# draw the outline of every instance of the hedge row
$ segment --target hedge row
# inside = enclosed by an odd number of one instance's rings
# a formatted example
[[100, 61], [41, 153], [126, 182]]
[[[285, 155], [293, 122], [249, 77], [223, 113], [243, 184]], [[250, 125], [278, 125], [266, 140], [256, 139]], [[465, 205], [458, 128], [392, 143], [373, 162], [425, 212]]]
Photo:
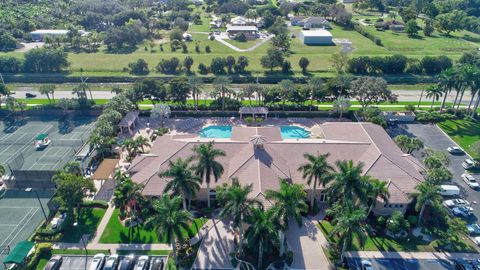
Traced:
[[356, 31], [365, 37], [369, 39], [379, 46], [383, 46], [382, 40], [369, 32], [363, 27], [359, 24], [358, 23], [354, 23], [354, 30]]

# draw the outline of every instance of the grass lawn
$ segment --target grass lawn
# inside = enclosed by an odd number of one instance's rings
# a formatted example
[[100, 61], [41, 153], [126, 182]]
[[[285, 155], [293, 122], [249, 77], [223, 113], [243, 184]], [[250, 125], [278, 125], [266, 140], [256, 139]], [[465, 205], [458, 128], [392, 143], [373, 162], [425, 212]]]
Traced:
[[[159, 239], [156, 234], [153, 230], [146, 230], [141, 228], [133, 233], [133, 235], [129, 236], [129, 229], [123, 226], [119, 218], [119, 209], [115, 209], [113, 214], [108, 223], [107, 226], [100, 239], [100, 243], [167, 243], [164, 236]], [[199, 230], [203, 225], [207, 221], [201, 218], [198, 218], [193, 221], [190, 227], [191, 232], [190, 236], [187, 231], [182, 230], [183, 235], [187, 238], [195, 236]]]
[[227, 39], [223, 40], [225, 41], [236, 47], [240, 49], [247, 49], [252, 47], [256, 45], [256, 44], [261, 42], [262, 41], [258, 39], [254, 40], [248, 40], [244, 42], [242, 42], [232, 39]]
[[107, 209], [99, 208], [82, 208], [79, 218], [79, 228], [72, 227], [68, 228], [67, 227], [63, 233], [64, 234], [62, 242], [73, 243], [78, 243], [81, 238], [81, 234], [86, 234], [93, 235], [95, 232], [97, 227], [105, 213]]
[[[353, 250], [356, 251], [362, 250], [365, 251], [384, 251], [403, 252], [401, 251], [410, 252], [434, 252], [438, 251], [438, 244], [437, 240], [432, 241], [431, 243], [425, 242], [414, 237], [409, 238], [404, 240], [390, 238], [382, 236], [376, 236], [368, 235], [368, 237], [363, 248], [361, 248], [357, 238], [354, 239], [353, 246]], [[329, 239], [329, 235], [333, 229], [333, 227], [328, 221], [323, 220], [317, 225], [328, 240], [335, 242], [339, 239], [335, 236]], [[468, 246], [467, 252], [476, 252], [476, 248], [472, 247], [473, 243], [468, 240], [464, 243]]]
[[472, 120], [462, 120], [447, 120], [438, 124], [439, 127], [446, 133], [459, 145], [471, 155], [475, 158], [480, 158], [480, 156], [475, 156], [475, 154], [471, 151], [470, 147], [476, 142], [480, 141], [480, 123]]

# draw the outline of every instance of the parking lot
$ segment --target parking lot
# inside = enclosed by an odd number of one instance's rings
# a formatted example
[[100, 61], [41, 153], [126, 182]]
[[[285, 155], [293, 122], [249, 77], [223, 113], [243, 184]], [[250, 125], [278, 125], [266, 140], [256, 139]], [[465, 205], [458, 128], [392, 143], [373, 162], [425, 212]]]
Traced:
[[[72, 255], [68, 255], [66, 256], [62, 256], [63, 260], [60, 270], [82, 270], [89, 269], [90, 264], [93, 260], [93, 256], [86, 256], [88, 257], [78, 255], [76, 256]], [[165, 260], [164, 261], [164, 262], [168, 261], [166, 256], [150, 256], [150, 258], [155, 257], [155, 258], [159, 257]], [[123, 257], [124, 256], [119, 256], [120, 261]], [[86, 268], [85, 266], [86, 263]]]
[[[437, 151], [446, 151], [447, 147], [451, 146], [455, 146], [455, 143], [439, 128], [435, 125], [427, 124], [400, 124], [394, 127], [390, 127], [386, 130], [392, 137], [401, 134], [418, 137], [424, 142], [425, 147], [427, 147]], [[461, 188], [461, 196], [469, 201], [474, 211], [474, 214], [466, 222], [471, 223], [476, 222], [480, 214], [480, 191], [473, 190], [462, 180], [461, 176], [466, 170], [461, 166], [464, 159], [469, 158], [468, 155], [449, 155], [450, 159], [450, 164], [447, 168], [452, 172], [453, 176], [452, 182]], [[419, 161], [424, 158], [417, 153], [413, 154]], [[470, 173], [478, 180], [480, 180], [480, 175], [478, 174]]]
[[[405, 259], [386, 259], [381, 258], [377, 259], [366, 259], [372, 263], [373, 269], [378, 270], [447, 270], [451, 270], [455, 269], [454, 265], [451, 261], [443, 260], [427, 260]], [[349, 268], [352, 270], [361, 270], [361, 258], [349, 258], [348, 261]]]

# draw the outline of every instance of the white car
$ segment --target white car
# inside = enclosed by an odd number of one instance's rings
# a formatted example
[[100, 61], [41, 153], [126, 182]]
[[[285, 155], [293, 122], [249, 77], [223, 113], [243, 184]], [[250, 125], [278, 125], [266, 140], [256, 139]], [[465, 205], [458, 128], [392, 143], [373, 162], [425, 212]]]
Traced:
[[472, 239], [474, 243], [477, 243], [475, 244], [480, 245], [480, 236], [476, 236], [478, 237], [473, 237], [473, 239]]
[[455, 146], [451, 146], [453, 147], [448, 147], [447, 150], [449, 153], [454, 154], [464, 154], [464, 150], [459, 147]]
[[467, 225], [467, 230], [469, 234], [480, 234], [480, 224], [469, 224], [471, 225]]
[[475, 189], [479, 187], [479, 185], [475, 178], [472, 175], [465, 173], [461, 175], [462, 178], [467, 185], [473, 189]]
[[91, 270], [101, 270], [103, 267], [105, 263], [105, 259], [106, 255], [99, 253], [94, 256], [92, 261], [88, 269]]
[[467, 170], [474, 169], [477, 165], [477, 163], [471, 159], [465, 159], [462, 164], [462, 167]]
[[470, 206], [470, 204], [467, 200], [461, 199], [452, 199], [448, 200], [445, 200], [442, 204], [448, 208], [451, 208], [463, 206]]
[[361, 263], [362, 270], [372, 270], [374, 269], [372, 263], [370, 261], [366, 260], [362, 260]]
[[103, 269], [104, 270], [113, 270], [117, 269], [118, 264], [119, 260], [119, 258], [117, 254], [111, 254], [106, 260], [105, 265]]
[[147, 256], [140, 256], [135, 265], [134, 270], [147, 270], [148, 268], [149, 261], [149, 257]]
[[451, 210], [452, 214], [455, 216], [467, 217], [471, 215], [473, 212], [473, 208], [465, 206], [460, 206], [462, 207], [456, 207]]

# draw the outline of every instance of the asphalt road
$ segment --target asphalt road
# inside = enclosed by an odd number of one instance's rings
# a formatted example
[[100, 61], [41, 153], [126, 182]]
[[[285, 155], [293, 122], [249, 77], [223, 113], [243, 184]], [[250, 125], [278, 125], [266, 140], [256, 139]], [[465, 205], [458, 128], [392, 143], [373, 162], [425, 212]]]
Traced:
[[[396, 127], [387, 129], [387, 132], [393, 137], [399, 134], [405, 134], [411, 136], [415, 136], [421, 139], [424, 143], [425, 147], [427, 147], [437, 151], [446, 151], [447, 147], [456, 145], [452, 140], [435, 125], [427, 124], [401, 124]], [[471, 216], [467, 221], [469, 223], [475, 222], [480, 216], [480, 190], [478, 191], [471, 189], [461, 178], [461, 174], [465, 173], [465, 169], [461, 165], [464, 159], [469, 157], [466, 155], [453, 155], [449, 154], [450, 158], [450, 164], [448, 167], [453, 175], [452, 183], [453, 183], [460, 187], [461, 191], [461, 196], [467, 199], [473, 206], [475, 216]], [[419, 153], [412, 154], [419, 160], [423, 160], [423, 156], [419, 156]], [[470, 173], [478, 180], [480, 181], [480, 174], [476, 174]]]
[[[372, 263], [373, 269], [378, 270], [451, 270], [455, 269], [455, 268], [452, 262], [444, 260], [428, 260], [406, 259], [385, 259], [367, 259]], [[361, 258], [349, 258], [348, 261], [349, 268], [352, 270], [361, 270]]]
[[[421, 94], [421, 90], [393, 90], [392, 92], [398, 95], [398, 101], [418, 101]], [[16, 90], [13, 96], [16, 98], [25, 98], [25, 94], [28, 92], [37, 95], [36, 99], [37, 98], [43, 99], [48, 98], [44, 95], [41, 95], [37, 90], [33, 89], [25, 90]], [[111, 99], [115, 94], [108, 91], [92, 91], [93, 99]], [[76, 96], [70, 91], [55, 91], [55, 98], [71, 98]], [[463, 104], [468, 104], [471, 97], [470, 93], [465, 93], [463, 100]], [[455, 98], [455, 93], [452, 92], [448, 95], [447, 102], [453, 102]], [[421, 101], [430, 101], [432, 100], [425, 98], [425, 92]], [[87, 93], [87, 94], [89, 98], [89, 93]]]

